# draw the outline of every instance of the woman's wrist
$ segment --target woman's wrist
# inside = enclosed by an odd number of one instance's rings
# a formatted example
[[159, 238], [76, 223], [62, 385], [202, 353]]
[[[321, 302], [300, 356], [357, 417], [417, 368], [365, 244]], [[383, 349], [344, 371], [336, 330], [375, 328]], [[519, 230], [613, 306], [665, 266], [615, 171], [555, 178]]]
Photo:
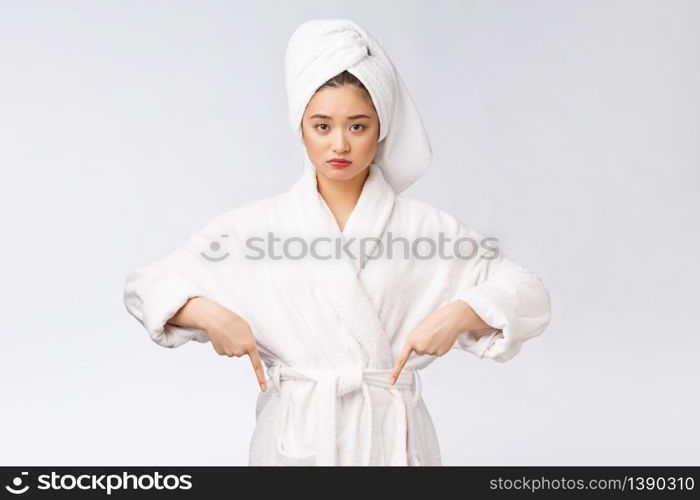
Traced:
[[491, 326], [484, 322], [466, 301], [459, 299], [454, 302], [458, 312], [457, 325], [460, 333], [472, 330], [479, 330], [492, 328]]
[[193, 316], [197, 328], [208, 332], [212, 325], [220, 323], [225, 315], [230, 312], [218, 303], [203, 297], [196, 297], [192, 299], [189, 299], [195, 301], [192, 305], [194, 311]]

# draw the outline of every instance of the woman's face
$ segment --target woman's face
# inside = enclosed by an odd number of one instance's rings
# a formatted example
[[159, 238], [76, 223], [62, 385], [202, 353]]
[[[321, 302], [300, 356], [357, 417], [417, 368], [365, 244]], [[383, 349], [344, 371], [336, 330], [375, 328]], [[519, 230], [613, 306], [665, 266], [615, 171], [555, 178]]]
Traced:
[[[319, 174], [333, 181], [345, 181], [353, 178], [364, 171], [374, 159], [379, 135], [379, 119], [370, 97], [360, 88], [349, 84], [339, 87], [323, 87], [310, 99], [302, 118], [302, 136], [309, 157]], [[334, 166], [329, 161], [335, 158], [340, 158], [352, 162], [344, 167]]]

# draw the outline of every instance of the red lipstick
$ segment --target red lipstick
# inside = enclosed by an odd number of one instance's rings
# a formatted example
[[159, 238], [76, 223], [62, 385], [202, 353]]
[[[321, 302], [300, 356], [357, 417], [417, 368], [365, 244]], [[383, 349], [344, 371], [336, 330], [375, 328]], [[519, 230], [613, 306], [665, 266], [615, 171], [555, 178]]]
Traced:
[[326, 162], [335, 167], [343, 168], [349, 166], [352, 162], [348, 160], [340, 158], [334, 158]]

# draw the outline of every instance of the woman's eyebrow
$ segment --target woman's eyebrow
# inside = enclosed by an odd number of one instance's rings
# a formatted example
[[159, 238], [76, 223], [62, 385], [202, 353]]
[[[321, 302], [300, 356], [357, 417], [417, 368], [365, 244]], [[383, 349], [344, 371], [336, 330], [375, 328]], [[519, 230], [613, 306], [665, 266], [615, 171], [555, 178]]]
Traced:
[[[316, 118], [327, 119], [332, 120], [332, 117], [323, 114], [317, 113], [311, 116], [310, 115], [310, 119]], [[348, 119], [352, 120], [362, 118], [368, 118], [366, 119], [372, 118], [369, 116], [364, 114], [360, 114], [358, 115], [353, 115], [348, 117]]]

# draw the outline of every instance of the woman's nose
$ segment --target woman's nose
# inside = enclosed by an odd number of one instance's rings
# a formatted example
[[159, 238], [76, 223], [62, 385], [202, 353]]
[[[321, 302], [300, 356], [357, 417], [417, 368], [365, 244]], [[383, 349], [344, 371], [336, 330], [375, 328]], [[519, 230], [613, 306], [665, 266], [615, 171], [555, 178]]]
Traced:
[[345, 152], [348, 146], [348, 143], [344, 136], [345, 135], [341, 132], [334, 137], [333, 142], [333, 148], [334, 152]]

